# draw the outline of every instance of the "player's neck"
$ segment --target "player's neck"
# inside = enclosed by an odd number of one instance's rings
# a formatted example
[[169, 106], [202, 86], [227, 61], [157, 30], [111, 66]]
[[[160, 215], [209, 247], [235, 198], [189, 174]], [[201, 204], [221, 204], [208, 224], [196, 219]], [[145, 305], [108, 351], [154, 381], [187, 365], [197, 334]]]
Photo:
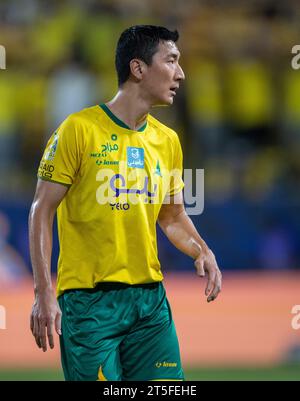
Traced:
[[106, 104], [114, 115], [115, 115], [129, 127], [133, 130], [137, 130], [145, 124], [149, 110], [150, 110], [150, 106], [145, 100], [141, 99], [137, 92], [126, 90], [119, 89], [117, 93], [113, 99]]

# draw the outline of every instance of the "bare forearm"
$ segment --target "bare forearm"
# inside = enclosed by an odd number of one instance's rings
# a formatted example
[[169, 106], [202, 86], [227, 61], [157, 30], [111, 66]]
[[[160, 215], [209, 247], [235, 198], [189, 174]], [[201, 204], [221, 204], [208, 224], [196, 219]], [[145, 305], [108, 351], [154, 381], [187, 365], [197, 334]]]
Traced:
[[32, 333], [35, 338], [37, 346], [46, 352], [47, 347], [46, 334], [50, 348], [54, 348], [53, 331], [53, 325], [58, 335], [61, 335], [61, 312], [52, 288], [51, 275], [52, 234], [53, 222], [54, 216], [57, 208], [67, 192], [67, 188], [61, 184], [44, 181], [39, 179], [37, 185], [35, 196], [30, 212], [29, 219], [29, 235], [31, 259], [34, 277], [34, 282], [35, 298], [30, 317], [30, 326]]
[[174, 202], [162, 206], [159, 215], [158, 222], [165, 234], [175, 247], [195, 260], [194, 263], [198, 276], [203, 277], [207, 274], [207, 285], [205, 290], [205, 294], [207, 297], [207, 301], [210, 302], [216, 299], [221, 289], [222, 276], [213, 253], [208, 247], [197, 231], [192, 221], [186, 213], [184, 207], [182, 193], [180, 193], [172, 199]]
[[172, 244], [181, 251], [194, 259], [195, 259], [199, 256], [200, 252], [204, 252], [208, 251], [208, 247], [197, 231], [192, 221], [186, 213], [187, 212], [183, 211], [175, 217], [170, 222], [163, 224], [165, 223], [160, 222], [160, 226]]
[[34, 289], [36, 293], [45, 291], [52, 288], [51, 275], [51, 264], [52, 242], [52, 232], [54, 213], [47, 210], [43, 210], [43, 208], [39, 206], [38, 202], [34, 202], [31, 208], [29, 218], [29, 231], [30, 253], [33, 272], [34, 280]]

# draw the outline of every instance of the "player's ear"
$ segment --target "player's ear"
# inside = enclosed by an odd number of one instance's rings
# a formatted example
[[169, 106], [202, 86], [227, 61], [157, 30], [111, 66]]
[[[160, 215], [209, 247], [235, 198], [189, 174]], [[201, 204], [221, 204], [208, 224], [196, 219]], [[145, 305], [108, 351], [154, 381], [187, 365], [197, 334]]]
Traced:
[[138, 59], [132, 59], [130, 62], [130, 69], [131, 73], [136, 80], [140, 81], [142, 78], [143, 74], [145, 71], [145, 63]]

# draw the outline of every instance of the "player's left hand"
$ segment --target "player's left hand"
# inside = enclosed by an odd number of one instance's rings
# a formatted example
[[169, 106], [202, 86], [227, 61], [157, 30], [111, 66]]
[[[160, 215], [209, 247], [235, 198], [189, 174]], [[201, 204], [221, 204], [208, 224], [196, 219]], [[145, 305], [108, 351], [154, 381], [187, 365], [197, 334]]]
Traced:
[[206, 252], [201, 252], [197, 258], [194, 263], [197, 273], [200, 277], [204, 277], [207, 272], [208, 279], [205, 291], [205, 295], [207, 296], [207, 303], [215, 300], [221, 291], [222, 283], [222, 275], [216, 261], [215, 256], [209, 248]]

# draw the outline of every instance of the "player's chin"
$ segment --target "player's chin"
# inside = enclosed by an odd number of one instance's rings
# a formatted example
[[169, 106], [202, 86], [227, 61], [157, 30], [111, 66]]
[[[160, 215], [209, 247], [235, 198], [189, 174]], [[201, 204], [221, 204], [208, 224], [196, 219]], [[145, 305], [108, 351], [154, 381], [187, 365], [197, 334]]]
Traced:
[[156, 100], [153, 105], [154, 106], [168, 106], [173, 104], [174, 98], [172, 95], [166, 95], [166, 96], [158, 98]]
[[163, 99], [161, 100], [161, 104], [166, 106], [171, 105], [173, 104], [174, 100], [174, 96], [172, 95], [168, 95]]
[[168, 105], [172, 105], [174, 101], [174, 96], [172, 95], [168, 97], [169, 103], [168, 101]]

